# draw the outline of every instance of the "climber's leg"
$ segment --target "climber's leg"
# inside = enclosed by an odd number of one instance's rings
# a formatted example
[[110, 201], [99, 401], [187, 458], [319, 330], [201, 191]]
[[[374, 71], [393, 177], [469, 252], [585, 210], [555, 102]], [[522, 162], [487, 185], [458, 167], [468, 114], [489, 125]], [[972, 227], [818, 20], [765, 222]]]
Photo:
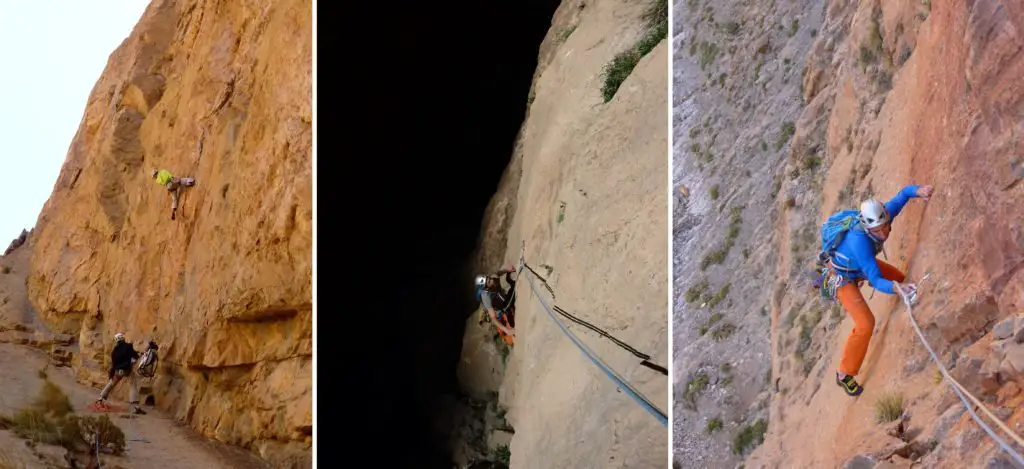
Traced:
[[176, 215], [176, 211], [178, 207], [179, 196], [181, 189], [181, 184], [178, 178], [172, 178], [170, 182], [168, 182], [167, 187], [168, 190], [171, 194], [172, 200], [171, 215], [171, 219], [175, 221]]
[[130, 390], [130, 404], [133, 408], [133, 413], [142, 415], [146, 413], [141, 408], [139, 404], [139, 397], [137, 376], [133, 373], [129, 376]]
[[875, 324], [875, 318], [857, 286], [851, 282], [840, 287], [837, 292], [838, 300], [854, 321], [854, 326], [849, 335], [843, 350], [839, 370], [842, 374], [854, 376], [859, 373], [862, 362], [866, 355]]
[[115, 374], [108, 380], [108, 382], [102, 390], [100, 396], [98, 400], [106, 400], [109, 394], [120, 380], [121, 378], [119, 375]]

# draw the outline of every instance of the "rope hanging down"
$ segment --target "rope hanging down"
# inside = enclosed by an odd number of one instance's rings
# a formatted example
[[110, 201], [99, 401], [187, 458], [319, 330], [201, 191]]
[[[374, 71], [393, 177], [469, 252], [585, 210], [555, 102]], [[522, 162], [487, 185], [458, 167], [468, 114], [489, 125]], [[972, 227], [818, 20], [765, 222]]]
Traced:
[[[925, 338], [915, 318], [914, 318], [910, 299], [897, 289], [898, 292], [907, 308], [908, 315], [914, 329], [939, 369], [944, 378], [951, 383], [953, 389], [964, 405], [967, 411], [985, 432], [1000, 445], [1002, 449], [1013, 457], [1019, 464], [1024, 465], [1024, 458], [1005, 441], [1001, 438], [977, 415], [968, 399], [984, 411], [1005, 433], [1009, 435], [1020, 445], [1024, 448], [1024, 441], [1004, 424], [1001, 420], [990, 412], [987, 407], [983, 404], [950, 375], [948, 371]], [[929, 272], [918, 283], [918, 287], [930, 274]]]
[[[667, 427], [667, 414], [658, 408], [601, 360], [555, 316], [555, 312], [538, 293], [531, 276], [527, 276], [527, 280], [534, 294], [548, 315], [565, 335], [580, 349], [582, 353], [635, 401], [649, 413], [659, 420], [662, 425]], [[638, 356], [642, 357], [644, 366], [663, 372], [667, 375], [667, 370], [648, 361], [650, 357], [639, 352], [597, 328], [563, 311], [558, 313], [570, 318], [576, 322], [597, 331]], [[554, 296], [551, 288], [543, 277], [537, 275], [535, 271], [526, 264], [524, 254], [520, 254], [520, 272], [525, 268], [540, 279], [548, 290]], [[558, 306], [554, 306], [554, 310], [562, 310]], [[522, 248], [525, 252], [525, 241]]]

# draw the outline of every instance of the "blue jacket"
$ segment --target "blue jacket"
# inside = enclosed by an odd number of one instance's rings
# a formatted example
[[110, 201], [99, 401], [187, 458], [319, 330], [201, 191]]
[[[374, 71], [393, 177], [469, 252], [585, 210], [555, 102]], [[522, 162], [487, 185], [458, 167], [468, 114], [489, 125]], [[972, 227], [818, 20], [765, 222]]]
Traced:
[[[866, 279], [872, 287], [887, 294], [895, 294], [892, 281], [883, 278], [875, 256], [881, 251], [881, 243], [875, 244], [875, 239], [864, 229], [851, 229], [837, 249], [833, 261], [840, 269], [849, 269], [854, 272], [841, 272], [843, 276], [852, 279]], [[911, 198], [917, 197], [918, 185], [909, 185], [901, 189], [897, 195], [884, 204], [891, 221], [897, 217]]]

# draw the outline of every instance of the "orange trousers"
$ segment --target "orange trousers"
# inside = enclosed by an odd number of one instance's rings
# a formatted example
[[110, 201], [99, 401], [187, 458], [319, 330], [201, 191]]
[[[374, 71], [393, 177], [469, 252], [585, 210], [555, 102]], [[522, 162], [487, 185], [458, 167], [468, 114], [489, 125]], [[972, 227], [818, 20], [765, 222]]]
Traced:
[[[854, 321], [854, 326], [847, 340], [842, 353], [839, 369], [840, 373], [853, 376], [857, 375], [867, 352], [875, 324], [875, 318], [856, 283], [849, 283], [837, 288], [837, 299]], [[877, 260], [881, 274], [885, 279], [898, 282], [903, 282], [906, 276], [895, 267], [881, 260]]]

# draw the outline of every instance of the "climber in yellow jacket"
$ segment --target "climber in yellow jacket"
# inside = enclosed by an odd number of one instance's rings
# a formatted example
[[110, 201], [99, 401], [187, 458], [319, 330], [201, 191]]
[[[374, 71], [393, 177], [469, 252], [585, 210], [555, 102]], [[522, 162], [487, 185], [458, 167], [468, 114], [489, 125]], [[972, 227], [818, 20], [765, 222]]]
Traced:
[[172, 201], [171, 220], [175, 220], [176, 216], [176, 210], [178, 206], [178, 201], [180, 193], [182, 187], [190, 187], [194, 186], [195, 182], [194, 178], [188, 177], [179, 178], [174, 176], [166, 169], [153, 169], [151, 174], [158, 184], [165, 186], [167, 190], [171, 193]]

